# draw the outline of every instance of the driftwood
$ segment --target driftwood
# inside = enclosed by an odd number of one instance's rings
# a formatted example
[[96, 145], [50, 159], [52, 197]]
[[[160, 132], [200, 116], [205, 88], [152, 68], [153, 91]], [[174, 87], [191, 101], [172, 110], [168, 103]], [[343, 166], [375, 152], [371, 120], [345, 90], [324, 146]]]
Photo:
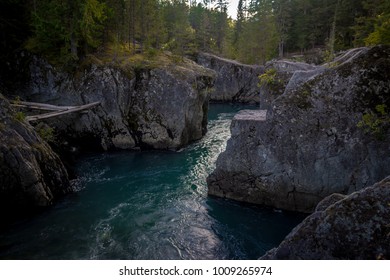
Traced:
[[20, 107], [24, 108], [41, 110], [52, 111], [54, 111], [53, 112], [42, 114], [31, 116], [27, 116], [25, 119], [27, 122], [40, 120], [43, 119], [54, 117], [62, 115], [86, 110], [96, 106], [100, 104], [101, 102], [100, 101], [92, 103], [79, 106], [59, 106], [47, 104], [30, 102], [25, 102], [21, 101], [19, 102], [11, 104], [16, 107]]
[[11, 104], [13, 105], [11, 106], [24, 108], [31, 109], [41, 110], [52, 111], [60, 111], [72, 109], [78, 106], [59, 106], [47, 104], [31, 102], [18, 101]]

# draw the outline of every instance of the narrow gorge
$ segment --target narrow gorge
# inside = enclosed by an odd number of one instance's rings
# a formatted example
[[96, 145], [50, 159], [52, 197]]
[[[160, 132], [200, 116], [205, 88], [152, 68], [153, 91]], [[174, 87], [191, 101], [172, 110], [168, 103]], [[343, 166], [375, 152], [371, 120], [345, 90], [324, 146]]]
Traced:
[[[194, 62], [186, 58], [176, 62], [171, 54], [165, 52], [161, 66], [129, 68], [123, 63], [108, 63], [96, 57], [73, 73], [62, 71], [35, 56], [31, 56], [28, 81], [8, 95], [12, 103], [2, 96], [0, 131], [1, 135], [1, 189], [2, 207], [22, 217], [48, 206], [52, 208], [32, 218], [37, 224], [21, 229], [21, 234], [36, 236], [37, 240], [51, 248], [52, 234], [43, 239], [37, 236], [40, 228], [57, 233], [78, 210], [87, 206], [78, 223], [88, 225], [90, 229], [76, 227], [88, 237], [82, 250], [57, 254], [54, 247], [36, 258], [88, 258], [107, 259], [120, 257], [133, 259], [169, 256], [173, 259], [254, 258], [279, 259], [318, 258], [321, 253], [303, 254], [295, 247], [304, 246], [309, 252], [312, 245], [305, 235], [309, 230], [315, 239], [331, 242], [322, 237], [327, 233], [311, 227], [324, 226], [333, 229], [329, 239], [338, 234], [362, 244], [372, 239], [376, 240], [375, 250], [359, 253], [351, 247], [348, 255], [338, 254], [341, 245], [330, 250], [324, 258], [388, 258], [387, 211], [388, 197], [379, 198], [377, 188], [388, 188], [388, 180], [374, 185], [390, 174], [389, 123], [389, 47], [373, 47], [348, 51], [330, 63], [318, 66], [284, 60], [271, 61], [263, 66], [246, 65], [205, 53], [199, 53]], [[100, 102], [98, 107], [37, 122], [27, 122], [24, 116], [38, 112], [21, 111], [18, 100], [68, 106]], [[378, 221], [376, 230], [370, 235], [372, 225], [345, 214], [345, 221], [361, 226], [364, 236], [355, 235], [352, 228], [340, 228], [339, 222], [329, 223], [334, 210], [349, 207], [364, 215], [373, 204], [379, 211], [370, 212], [369, 221]], [[35, 242], [12, 246], [16, 232], [10, 230], [0, 248], [7, 248], [1, 257], [14, 256], [24, 257], [23, 246], [33, 248]], [[199, 247], [183, 234], [173, 221], [186, 228], [189, 236], [204, 245]], [[287, 233], [306, 216], [295, 212], [312, 213], [277, 247]], [[251, 225], [243, 237], [237, 229], [243, 226], [240, 219]], [[79, 235], [66, 231], [65, 236], [77, 244]], [[143, 246], [142, 238], [154, 240], [150, 249]], [[243, 102], [251, 105], [220, 105], [210, 104]], [[223, 209], [230, 209], [232, 222], [228, 222]], [[276, 225], [266, 228], [261, 227], [263, 219]], [[157, 243], [159, 234], [166, 236], [164, 245]], [[131, 227], [118, 232], [118, 224], [127, 224]], [[361, 207], [350, 203], [358, 195]], [[51, 226], [44, 221], [59, 220]], [[151, 247], [160, 252], [153, 256]], [[74, 197], [80, 197], [81, 203], [75, 202]], [[214, 197], [229, 198], [221, 201]], [[268, 238], [270, 232], [276, 238]]]
[[[232, 135], [227, 144], [226, 150], [218, 157], [215, 171], [207, 178], [209, 195], [274, 207], [280, 209], [312, 213], [304, 222], [294, 229], [281, 245], [265, 255], [266, 259], [389, 259], [388, 207], [390, 202], [388, 195], [388, 178], [375, 185], [390, 173], [390, 159], [389, 132], [390, 51], [389, 47], [380, 46], [372, 48], [364, 48], [348, 51], [330, 63], [310, 70], [295, 71], [287, 84], [283, 93], [277, 96], [267, 105], [268, 110], [247, 110], [239, 112], [232, 121], [231, 130]], [[276, 70], [268, 87], [284, 83], [278, 77], [280, 70]]]

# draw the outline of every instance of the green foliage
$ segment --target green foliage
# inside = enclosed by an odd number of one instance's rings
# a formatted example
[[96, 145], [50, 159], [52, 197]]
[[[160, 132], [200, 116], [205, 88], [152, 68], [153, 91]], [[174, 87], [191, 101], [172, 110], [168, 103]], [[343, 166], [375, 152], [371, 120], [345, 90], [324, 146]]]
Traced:
[[381, 44], [390, 44], [390, 13], [386, 15], [384, 14], [378, 15], [376, 19], [376, 23], [374, 29], [374, 31], [368, 35], [368, 36], [365, 40], [365, 44], [369, 46]]
[[367, 0], [362, 2], [363, 9], [361, 14], [356, 18], [356, 24], [352, 27], [355, 33], [355, 38], [354, 42], [355, 46], [373, 45], [382, 44], [390, 44], [390, 2], [387, 0]]
[[303, 85], [303, 86], [298, 89], [295, 93], [290, 96], [291, 100], [291, 102], [301, 109], [306, 110], [313, 107], [313, 106], [310, 99], [311, 93], [311, 89], [310, 85], [306, 84]]
[[99, 53], [113, 44], [121, 46], [126, 45], [130, 53], [137, 54], [143, 53], [148, 57], [155, 50], [168, 50], [180, 56], [191, 54], [201, 51], [210, 52], [251, 64], [259, 64], [288, 52], [306, 51], [313, 48], [327, 48], [329, 61], [333, 58], [335, 51], [361, 45], [390, 44], [390, 1], [386, 0], [256, 0], [238, 1], [237, 12], [237, 20], [229, 19], [227, 12], [228, 1], [222, 0], [189, 1], [177, 0], [50, 0], [31, 1], [13, 0], [0, 3], [1, 18], [0, 29], [3, 39], [0, 45], [0, 54], [8, 61], [8, 54], [24, 47], [30, 51], [45, 56], [52, 64], [74, 66], [91, 54]]
[[44, 0], [40, 1], [34, 1], [34, 5], [31, 10], [31, 24], [33, 35], [26, 41], [26, 48], [31, 51], [36, 53], [43, 54], [51, 63], [63, 65], [71, 64], [87, 53], [91, 47], [92, 51], [101, 44], [102, 34], [104, 27], [104, 23], [107, 18], [106, 14], [107, 12], [106, 5], [96, 0], [69, 1], [49, 0]]
[[16, 96], [13, 102], [15, 105], [20, 105], [21, 101], [21, 100], [20, 96]]
[[230, 46], [232, 45], [230, 36], [233, 29], [233, 26], [227, 15], [226, 1], [218, 1], [215, 9], [209, 9], [205, 6], [199, 3], [190, 7], [189, 14], [189, 21], [194, 33], [194, 47], [198, 50], [217, 53], [221, 55], [227, 55], [230, 51]]
[[270, 68], [263, 74], [258, 77], [259, 78], [259, 82], [258, 86], [260, 87], [267, 86], [272, 86], [280, 83], [280, 80], [276, 78], [277, 74], [277, 70], [274, 68]]
[[242, 23], [242, 34], [238, 42], [237, 59], [245, 63], [256, 64], [262, 64], [271, 59], [277, 56], [278, 45], [279, 39], [279, 35], [277, 31], [276, 20], [275, 16], [273, 12], [272, 1], [268, 0], [263, 0], [261, 1], [251, 1], [248, 10], [249, 17], [246, 21]]
[[14, 119], [21, 122], [25, 121], [26, 116], [24, 112], [19, 111], [14, 114]]
[[[14, 113], [13, 118], [18, 121], [22, 121], [21, 122], [25, 121], [26, 116], [24, 112], [20, 111], [18, 111]], [[21, 100], [19, 96], [16, 96], [13, 102], [13, 104], [18, 105], [20, 104]]]
[[390, 125], [390, 117], [387, 106], [384, 104], [380, 104], [375, 107], [375, 112], [370, 111], [362, 115], [362, 120], [358, 122], [357, 126], [364, 129], [365, 133], [368, 133], [376, 137], [378, 139], [383, 141], [386, 130], [387, 131]]
[[101, 3], [97, 0], [84, 0], [84, 4], [81, 7], [81, 16], [79, 22], [80, 29], [82, 38], [88, 46], [96, 48], [100, 45], [101, 41], [101, 33], [104, 27], [103, 24], [107, 18], [106, 11], [107, 9], [105, 3]]
[[55, 142], [55, 138], [54, 129], [47, 125], [43, 123], [39, 123], [35, 128], [39, 136], [45, 141], [51, 143]]

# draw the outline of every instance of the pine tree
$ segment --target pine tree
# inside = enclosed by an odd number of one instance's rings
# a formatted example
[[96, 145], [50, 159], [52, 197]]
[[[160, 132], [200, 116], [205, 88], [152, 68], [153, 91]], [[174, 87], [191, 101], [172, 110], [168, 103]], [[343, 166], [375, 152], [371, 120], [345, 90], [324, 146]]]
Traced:
[[167, 36], [168, 44], [169, 49], [178, 54], [182, 56], [193, 47], [194, 35], [194, 31], [190, 26], [188, 14], [189, 14], [188, 6], [186, 5], [185, 1], [173, 0], [173, 1], [165, 3], [164, 8], [164, 20], [165, 20], [168, 32]]
[[81, 6], [81, 16], [79, 22], [81, 37], [84, 42], [86, 53], [88, 47], [97, 48], [101, 43], [102, 37], [103, 23], [107, 18], [106, 11], [106, 7], [104, 3], [101, 3], [97, 0], [86, 0]]
[[367, 45], [384, 44], [390, 44], [390, 5], [389, 1], [385, 0], [367, 0], [363, 2], [363, 15], [356, 19], [356, 25], [354, 26], [355, 36], [354, 44], [357, 46]]
[[208, 31], [210, 27], [210, 23], [208, 19], [208, 14], [209, 12], [201, 3], [196, 4], [198, 5], [191, 5], [189, 15], [189, 20], [191, 27], [195, 32], [195, 41], [196, 47], [200, 50], [204, 51], [208, 51], [208, 45], [207, 43], [209, 39], [210, 35]]
[[379, 7], [380, 8], [374, 22], [374, 31], [368, 35], [368, 36], [365, 40], [365, 44], [367, 45], [390, 44], [390, 3], [387, 1], [383, 1]]
[[328, 45], [328, 50], [327, 50], [329, 54], [328, 56], [328, 60], [331, 61], [334, 59], [335, 44], [336, 30], [336, 26], [339, 8], [340, 4], [340, 0], [337, 0], [335, 7], [333, 18]]
[[249, 18], [245, 25], [243, 35], [240, 41], [240, 46], [238, 56], [239, 60], [249, 63], [258, 63], [263, 64], [269, 59], [275, 56], [278, 43], [278, 36], [276, 28], [275, 18], [273, 13], [272, 0], [252, 0], [249, 5], [249, 11], [248, 9]]
[[42, 53], [46, 55], [48, 59], [55, 63], [66, 64], [77, 60], [88, 52], [89, 48], [94, 49], [101, 43], [103, 26], [106, 16], [106, 12], [105, 5], [97, 0], [91, 0], [75, 1], [69, 0], [65, 1], [45, 0], [34, 2], [34, 9], [31, 10], [33, 35], [29, 40], [27, 44], [27, 48], [32, 51]]
[[217, 49], [219, 53], [223, 53], [223, 45], [224, 41], [227, 31], [227, 5], [228, 5], [227, 1], [219, 0], [217, 0], [215, 6], [218, 12], [216, 14], [215, 12], [216, 18], [215, 34]]
[[274, 10], [276, 26], [278, 33], [279, 39], [278, 48], [279, 58], [282, 58], [284, 56], [285, 46], [289, 38], [289, 34], [290, 28], [292, 24], [291, 11], [292, 9], [291, 4], [292, 4], [291, 0], [275, 0], [273, 4], [274, 4]]
[[235, 25], [233, 41], [233, 48], [235, 52], [236, 55], [238, 51], [240, 38], [242, 34], [243, 30], [243, 24], [245, 19], [244, 10], [244, 0], [239, 0], [239, 1], [237, 9], [237, 19]]

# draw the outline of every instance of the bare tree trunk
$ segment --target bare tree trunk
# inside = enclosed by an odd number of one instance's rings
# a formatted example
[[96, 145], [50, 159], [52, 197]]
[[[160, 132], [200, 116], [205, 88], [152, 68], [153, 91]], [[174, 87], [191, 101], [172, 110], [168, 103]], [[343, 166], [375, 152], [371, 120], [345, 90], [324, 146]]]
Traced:
[[145, 35], [145, 17], [144, 13], [145, 13], [144, 5], [144, 1], [141, 1], [141, 43], [140, 41], [141, 47], [141, 52], [143, 52]]
[[340, 3], [340, 0], [338, 0], [335, 9], [334, 16], [332, 24], [332, 27], [329, 40], [329, 51], [330, 55], [329, 60], [333, 60], [335, 51], [335, 47], [336, 25], [338, 11]]
[[282, 38], [279, 43], [279, 58], [283, 58], [284, 56], [284, 41]]

